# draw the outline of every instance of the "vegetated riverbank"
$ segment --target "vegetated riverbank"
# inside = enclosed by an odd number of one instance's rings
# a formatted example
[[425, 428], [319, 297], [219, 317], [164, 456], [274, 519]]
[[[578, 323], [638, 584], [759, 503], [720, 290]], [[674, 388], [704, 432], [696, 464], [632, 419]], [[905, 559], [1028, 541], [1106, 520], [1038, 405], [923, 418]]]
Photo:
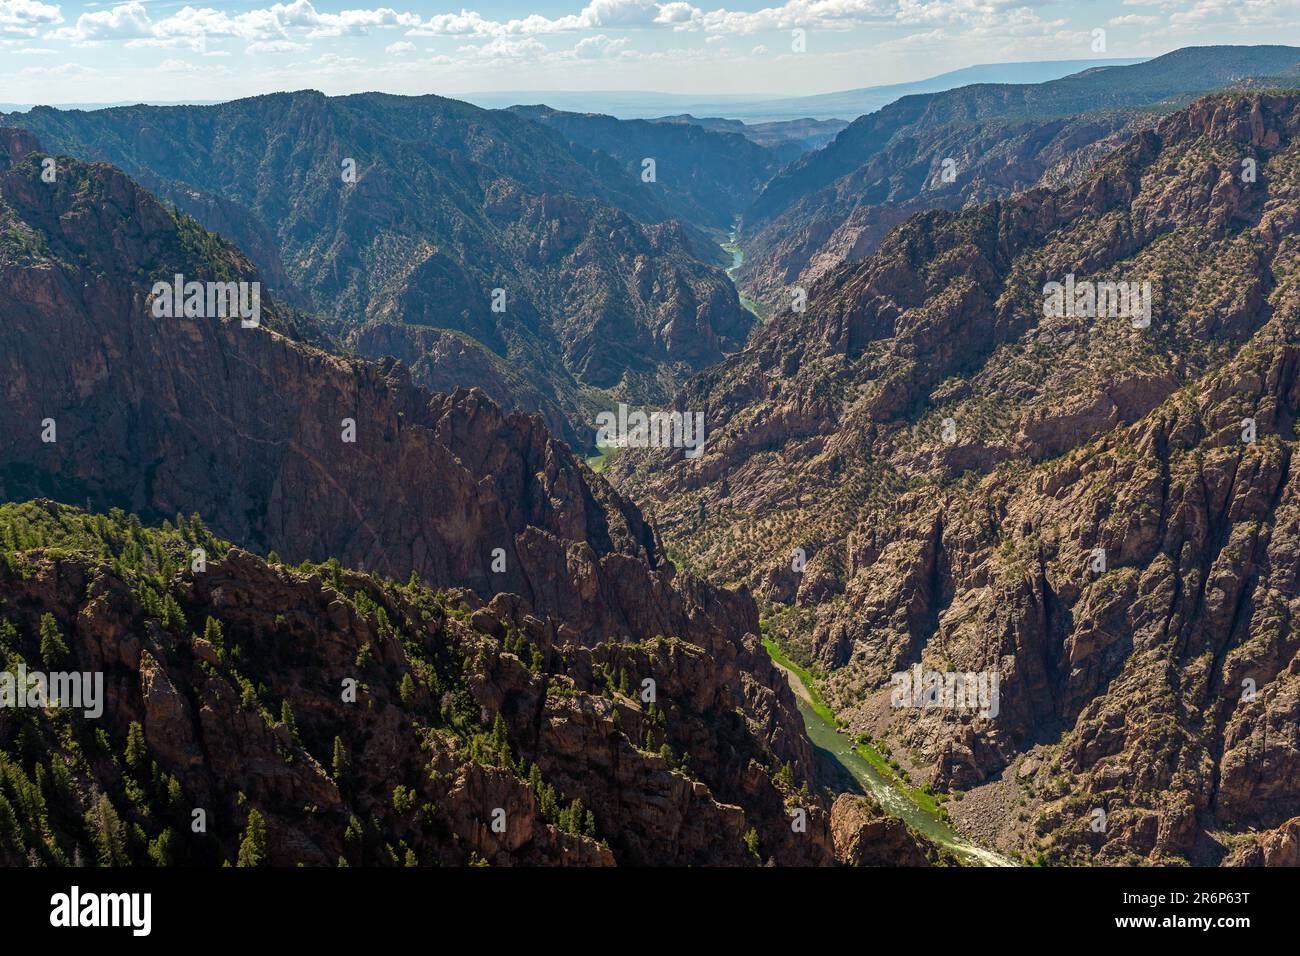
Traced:
[[598, 454], [584, 458], [585, 463], [597, 474], [601, 474], [608, 468], [610, 464], [624, 449], [613, 444], [600, 449]]
[[[732, 265], [726, 270], [734, 285], [736, 275], [744, 260], [744, 253], [738, 242], [737, 230], [734, 226], [727, 242], [720, 244], [722, 249], [732, 256]], [[737, 287], [738, 293], [742, 306], [752, 313], [762, 323], [766, 323], [768, 318], [767, 309], [764, 305], [746, 295]]]
[[957, 832], [948, 821], [942, 797], [910, 784], [882, 750], [869, 741], [851, 738], [839, 732], [839, 720], [817, 693], [812, 675], [787, 657], [774, 640], [764, 636], [764, 644], [773, 660], [785, 673], [796, 696], [809, 738], [824, 755], [834, 760], [864, 789], [870, 792], [887, 812], [900, 818], [916, 831], [951, 851], [968, 864], [986, 866], [1015, 866], [1015, 861], [975, 844]]

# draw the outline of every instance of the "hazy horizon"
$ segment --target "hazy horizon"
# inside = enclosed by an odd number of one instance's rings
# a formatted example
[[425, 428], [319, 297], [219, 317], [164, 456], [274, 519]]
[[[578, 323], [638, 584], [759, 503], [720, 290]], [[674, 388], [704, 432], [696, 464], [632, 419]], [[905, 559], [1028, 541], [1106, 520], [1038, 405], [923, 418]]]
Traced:
[[332, 95], [378, 90], [403, 94], [433, 93], [455, 97], [529, 90], [553, 92], [642, 92], [713, 97], [737, 95], [787, 98], [910, 82], [977, 65], [1065, 60], [1148, 58], [1188, 45], [1285, 43], [1296, 40], [1296, 0], [1262, 0], [1237, 8], [1211, 0], [1102, 0], [1075, 10], [1058, 3], [1008, 0], [792, 0], [776, 7], [756, 0], [711, 9], [680, 0], [553, 0], [525, 7], [516, 0], [491, 0], [453, 11], [445, 5], [420, 2], [372, 8], [306, 0], [266, 5], [238, 0], [192, 6], [173, 0], [55, 3], [38, 0], [0, 0], [0, 49], [7, 55], [0, 75], [6, 103], [63, 105], [155, 99], [163, 86], [172, 102], [214, 101], [310, 87]]
[[[592, 90], [472, 91], [455, 94], [393, 94], [378, 89], [351, 94], [380, 93], [387, 95], [443, 95], [491, 110], [513, 106], [544, 104], [560, 110], [600, 112], [627, 119], [693, 114], [701, 117], [734, 118], [750, 122], [810, 116], [852, 119], [907, 93], [936, 91], [979, 82], [1036, 83], [1068, 75], [1095, 66], [1126, 65], [1143, 60], [1103, 59], [1094, 60], [1016, 61], [959, 68], [910, 82], [846, 90], [832, 90], [794, 97], [779, 97], [758, 93], [718, 93], [707, 91], [688, 94], [649, 90]], [[20, 112], [40, 106], [62, 109], [94, 110], [137, 105], [166, 107], [214, 105], [248, 97], [225, 99], [131, 100], [96, 102], [0, 103], [0, 112]], [[306, 89], [267, 92], [282, 93], [322, 92]], [[859, 109], [849, 109], [848, 104], [859, 104]]]

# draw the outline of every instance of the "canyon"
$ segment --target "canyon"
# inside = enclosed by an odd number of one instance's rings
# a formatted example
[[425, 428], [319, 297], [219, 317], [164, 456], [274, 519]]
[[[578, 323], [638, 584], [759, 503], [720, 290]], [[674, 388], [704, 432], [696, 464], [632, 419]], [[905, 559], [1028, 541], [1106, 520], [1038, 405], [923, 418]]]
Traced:
[[0, 116], [0, 655], [6, 674], [102, 674], [102, 715], [81, 719], [64, 708], [0, 707], [0, 864], [415, 866], [1295, 866], [1300, 813], [1300, 488], [1292, 468], [1300, 403], [1296, 235], [1300, 233], [1300, 50], [1263, 46], [1194, 48], [1033, 84], [984, 84], [906, 96], [851, 123], [748, 124], [686, 115], [639, 121], [528, 105], [490, 111], [442, 97], [279, 93], [205, 106], [36, 109]]

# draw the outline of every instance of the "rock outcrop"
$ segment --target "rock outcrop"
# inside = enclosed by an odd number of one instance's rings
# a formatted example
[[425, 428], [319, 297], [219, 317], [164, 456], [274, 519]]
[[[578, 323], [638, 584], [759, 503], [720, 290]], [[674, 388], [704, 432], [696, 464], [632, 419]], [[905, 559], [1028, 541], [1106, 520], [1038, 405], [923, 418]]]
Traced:
[[901, 866], [926, 867], [938, 862], [953, 863], [951, 856], [929, 841], [911, 832], [901, 819], [886, 815], [871, 796], [842, 793], [836, 798], [831, 811], [831, 830], [837, 858], [848, 866]]
[[1300, 867], [1300, 818], [1293, 818], [1281, 827], [1244, 841], [1225, 859], [1225, 865], [1257, 867]]
[[[675, 400], [678, 408], [707, 408], [712, 426], [703, 455], [692, 462], [664, 452], [628, 452], [611, 469], [616, 483], [646, 504], [687, 564], [752, 586], [762, 600], [796, 607], [785, 633], [831, 673], [822, 690], [852, 728], [888, 741], [905, 770], [942, 790], [1004, 786], [998, 801], [1014, 832], [1001, 849], [1050, 862], [1219, 862], [1254, 832], [1282, 828], [1300, 805], [1297, 690], [1296, 478], [1292, 464], [1300, 389], [1297, 378], [1296, 181], [1300, 96], [1256, 93], [1206, 98], [1136, 135], [1075, 187], [1035, 190], [958, 213], [925, 213], [898, 227], [864, 263], [835, 269], [810, 290], [807, 313], [780, 313], [743, 352], [693, 381]], [[998, 708], [891, 706], [891, 676], [912, 670], [1000, 678]], [[1150, 282], [1151, 310], [1070, 314], [1045, 307], [1047, 285], [1071, 275], [1081, 283]], [[803, 548], [803, 571], [791, 570], [793, 548]]]

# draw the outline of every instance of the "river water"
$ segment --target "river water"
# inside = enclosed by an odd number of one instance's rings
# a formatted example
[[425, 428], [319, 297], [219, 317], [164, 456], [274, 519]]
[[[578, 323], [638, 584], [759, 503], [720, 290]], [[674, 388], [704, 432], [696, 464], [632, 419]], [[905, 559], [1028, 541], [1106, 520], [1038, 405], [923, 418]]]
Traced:
[[840, 733], [811, 706], [808, 692], [798, 675], [781, 667], [790, 682], [809, 737], [814, 745], [831, 757], [877, 800], [885, 811], [904, 820], [910, 827], [959, 856], [968, 865], [995, 866], [1016, 866], [1015, 862], [995, 852], [973, 844], [936, 815], [919, 806], [897, 787], [896, 783], [855, 752], [849, 737]]
[[[744, 261], [744, 252], [738, 244], [737, 230], [733, 227], [728, 242], [721, 244], [721, 248], [732, 256], [732, 265], [726, 270], [728, 276], [732, 279], [734, 284], [737, 274]], [[740, 292], [737, 286], [739, 298], [742, 306], [753, 314], [760, 323], [765, 323], [767, 319], [767, 310], [762, 304]]]

